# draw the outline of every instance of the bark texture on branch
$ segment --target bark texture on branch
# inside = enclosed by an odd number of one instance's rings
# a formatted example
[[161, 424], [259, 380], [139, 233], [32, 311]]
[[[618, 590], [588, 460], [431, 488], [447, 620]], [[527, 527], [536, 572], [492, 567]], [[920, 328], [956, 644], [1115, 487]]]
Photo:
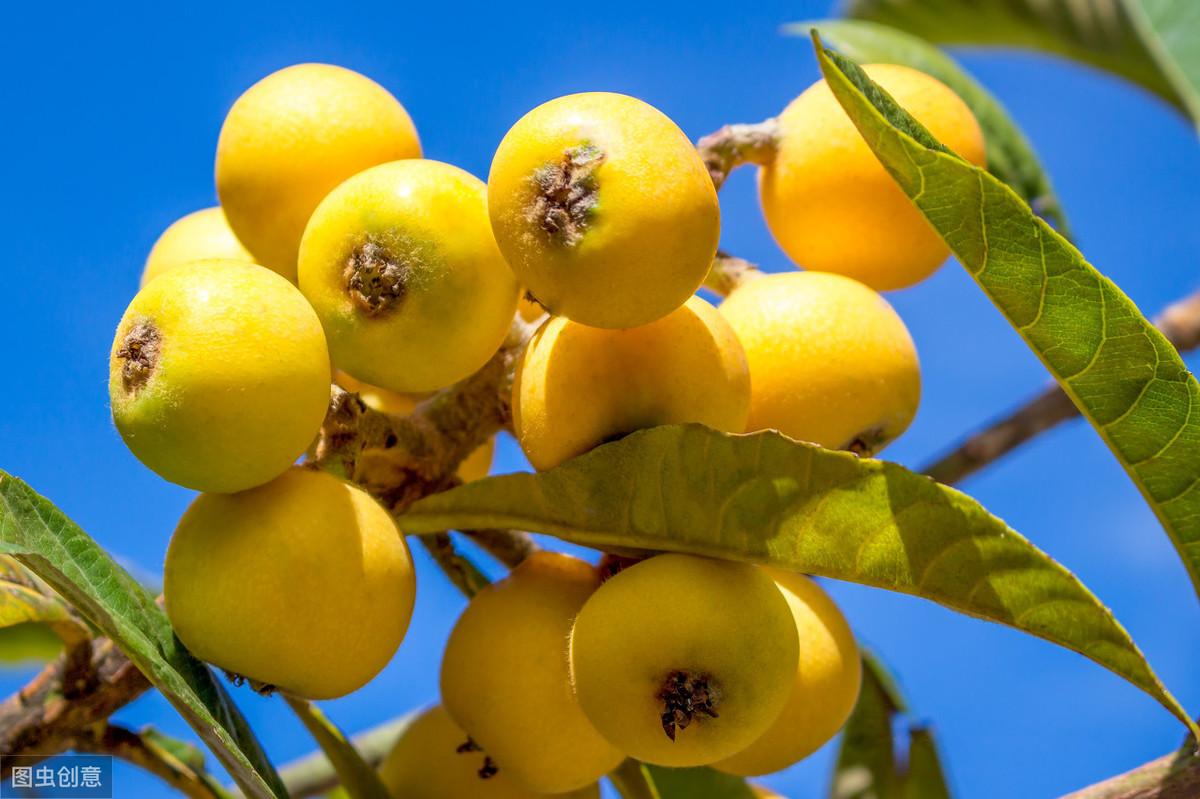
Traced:
[[697, 149], [713, 181], [715, 188], [719, 191], [734, 168], [747, 164], [767, 165], [773, 159], [777, 145], [778, 125], [777, 119], [771, 118], [759, 123], [727, 125], [715, 132], [700, 139], [697, 145]]
[[1195, 799], [1200, 796], [1200, 758], [1186, 752], [1168, 754], [1130, 771], [1066, 796], [1062, 799]]
[[[944, 484], [957, 483], [1039, 434], [1079, 415], [1079, 410], [1055, 383], [1014, 412], [966, 439], [951, 452], [920, 470]], [[1200, 291], [1171, 305], [1154, 320], [1154, 324], [1181, 353], [1200, 347]]]
[[[75, 748], [81, 737], [98, 723], [102, 723], [114, 712], [146, 691], [151, 686], [140, 671], [107, 638], [98, 638], [84, 644], [89, 657], [86, 677], [81, 683], [77, 675], [74, 686], [63, 679], [70, 673], [78, 673], [72, 652], [68, 650], [46, 666], [29, 684], [0, 704], [0, 755], [50, 756]], [[9, 767], [5, 766], [0, 772], [0, 780], [8, 777]]]

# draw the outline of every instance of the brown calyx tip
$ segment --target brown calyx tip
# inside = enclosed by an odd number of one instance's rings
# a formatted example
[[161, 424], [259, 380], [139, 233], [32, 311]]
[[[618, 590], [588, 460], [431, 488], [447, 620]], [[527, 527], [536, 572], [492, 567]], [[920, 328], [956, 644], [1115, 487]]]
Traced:
[[856, 436], [839, 449], [848, 451], [860, 457], [871, 457], [889, 441], [882, 427], [867, 430]]
[[157, 364], [161, 348], [161, 333], [149, 320], [143, 320], [136, 323], [125, 336], [115, 356], [123, 359], [122, 374], [123, 387], [127, 392], [135, 394], [142, 389], [151, 377]]
[[606, 158], [604, 152], [589, 142], [565, 150], [559, 163], [546, 163], [535, 172], [532, 179], [538, 191], [528, 210], [528, 221], [539, 226], [556, 242], [569, 247], [578, 244], [582, 239], [598, 200], [598, 182], [596, 172]]
[[[498, 773], [499, 769], [491, 757], [485, 754], [482, 764], [477, 771], [478, 777], [483, 780], [489, 779]], [[455, 750], [456, 754], [479, 753], [483, 753], [483, 748], [469, 736], [468, 736], [465, 742], [457, 746]]]
[[669, 673], [665, 679], [656, 697], [662, 704], [661, 724], [668, 738], [674, 742], [677, 730], [685, 729], [699, 716], [718, 718], [716, 710], [720, 703], [720, 689], [711, 676], [706, 674], [694, 675], [688, 671], [677, 670]]
[[353, 250], [347, 259], [343, 274], [346, 292], [355, 303], [370, 316], [382, 313], [398, 304], [406, 294], [411, 268], [390, 249], [373, 240], [369, 239]]

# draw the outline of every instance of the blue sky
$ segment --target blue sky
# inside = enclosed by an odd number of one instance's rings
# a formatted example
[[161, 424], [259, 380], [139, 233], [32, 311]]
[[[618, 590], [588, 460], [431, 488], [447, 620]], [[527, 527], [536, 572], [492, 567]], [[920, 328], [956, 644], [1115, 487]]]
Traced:
[[[666, 111], [694, 139], [728, 122], [755, 121], [774, 114], [817, 77], [810, 45], [778, 34], [780, 23], [824, 15], [828, 2], [698, 3], [613, 1], [599, 4], [288, 4], [287, 8], [241, 3], [12, 7], [0, 34], [5, 123], [0, 129], [6, 191], [0, 197], [0, 227], [7, 250], [0, 266], [0, 336], [10, 352], [0, 395], [0, 464], [49, 496], [106, 547], [146, 573], [158, 574], [170, 533], [191, 495], [146, 471], [125, 449], [109, 421], [105, 365], [112, 330], [134, 292], [145, 253], [162, 229], [182, 214], [213, 204], [212, 157], [223, 114], [241, 91], [270, 71], [300, 61], [327, 61], [360, 70], [395, 92], [416, 120], [427, 154], [485, 177], [494, 147], [510, 125], [530, 107], [558, 95], [580, 90], [615, 90], [638, 96]], [[927, 602], [851, 585], [830, 585], [856, 631], [893, 666], [918, 716], [935, 724], [954, 784], [962, 797], [1052, 797], [1129, 768], [1177, 746], [1182, 728], [1150, 699], [1083, 658], [998, 626], [962, 617]], [[1190, 125], [1160, 102], [1108, 76], [1037, 55], [965, 54], [963, 60], [1023, 125], [1055, 180], [1083, 251], [1148, 313], [1198, 286], [1200, 150]], [[1075, 422], [1044, 437], [962, 486], [1077, 574], [1111, 607], [1187, 707], [1200, 712], [1200, 610], [1166, 538], [1116, 463], [1087, 426]], [[926, 284], [890, 297], [914, 334], [924, 363], [925, 397], [916, 423], [885, 456], [916, 467], [960, 435], [1039, 389], [1047, 377], [1036, 360], [960, 268], [951, 263]], [[414, 624], [396, 659], [371, 686], [326, 708], [335, 720], [353, 732], [435, 699], [439, 651], [463, 601], [419, 553], [420, 592]], [[760, 219], [751, 171], [741, 171], [722, 190], [723, 247], [774, 270], [789, 268]], [[307, 753], [314, 745], [282, 704], [239, 689], [236, 698], [279, 762]], [[830, 747], [767, 783], [795, 798], [824, 794], [832, 753]], [[127, 725], [149, 724], [190, 739], [191, 733], [161, 698], [151, 694], [117, 715]], [[167, 794], [153, 779], [122, 767], [116, 773], [118, 796]], [[525, 468], [516, 446], [503, 440], [496, 471]], [[4, 694], [28, 679], [29, 670], [0, 674]]]

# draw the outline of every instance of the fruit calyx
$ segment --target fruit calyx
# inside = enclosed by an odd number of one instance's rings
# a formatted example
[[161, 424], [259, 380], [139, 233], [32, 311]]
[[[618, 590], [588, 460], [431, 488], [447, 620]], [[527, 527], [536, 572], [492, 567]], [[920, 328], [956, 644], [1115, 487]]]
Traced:
[[839, 449], [849, 451], [860, 457], [871, 457], [889, 441], [882, 426], [864, 431], [853, 438]]
[[667, 737], [674, 742], [676, 738], [676, 731], [684, 729], [698, 716], [718, 717], [716, 710], [720, 702], [720, 692], [718, 687], [708, 674], [694, 675], [687, 671], [677, 670], [669, 673], [665, 679], [656, 697], [662, 704], [661, 722]]
[[155, 370], [161, 347], [161, 333], [149, 320], [143, 320], [136, 323], [125, 336], [115, 356], [124, 360], [122, 368], [122, 380], [124, 389], [129, 393], [135, 394], [145, 386]]
[[[477, 771], [478, 777], [483, 780], [489, 779], [497, 774], [499, 770], [492, 758], [485, 753], [483, 762], [481, 766]], [[469, 736], [468, 736], [465, 742], [457, 746], [455, 750], [456, 754], [479, 753], [484, 753], [482, 747]]]
[[539, 225], [556, 242], [569, 247], [577, 245], [582, 239], [592, 213], [598, 202], [598, 183], [596, 172], [606, 158], [605, 153], [589, 142], [565, 150], [560, 162], [546, 164], [534, 172], [533, 179], [537, 192], [528, 210], [528, 216], [531, 223]]
[[407, 284], [410, 268], [388, 248], [369, 238], [353, 250], [347, 259], [343, 275], [346, 291], [354, 303], [369, 315], [376, 315], [385, 312], [400, 302], [407, 292]]

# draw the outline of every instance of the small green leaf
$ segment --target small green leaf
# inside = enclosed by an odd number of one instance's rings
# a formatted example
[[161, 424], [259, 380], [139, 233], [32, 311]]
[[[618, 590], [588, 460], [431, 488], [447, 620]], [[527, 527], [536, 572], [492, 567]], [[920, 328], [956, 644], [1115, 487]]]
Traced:
[[963, 99], [979, 122], [984, 134], [988, 171], [1014, 189], [1040, 215], [1050, 220], [1060, 232], [1069, 237], [1068, 224], [1049, 179], [1027, 139], [999, 101], [942, 50], [920, 38], [888, 26], [870, 22], [850, 20], [822, 20], [785, 26], [786, 32], [807, 36], [813, 27], [818, 28], [823, 38], [858, 63], [887, 63], [908, 66], [933, 76], [948, 86]]
[[858, 701], [844, 728], [829, 794], [830, 799], [898, 799], [900, 776], [896, 763], [896, 748], [893, 733], [893, 723], [905, 710], [904, 703], [891, 678], [873, 654], [863, 652], [863, 678]]
[[1101, 436], [1135, 483], [1175, 544], [1196, 588], [1200, 593], [1200, 387], [1174, 347], [1115, 285], [1084, 260], [1084, 256], [1028, 209], [1016, 194], [993, 177], [947, 151], [852, 62], [824, 48], [814, 33], [820, 65], [833, 91], [876, 155]]
[[418, 501], [398, 520], [405, 533], [420, 534], [452, 529], [511, 528], [550, 534], [581, 545], [607, 549], [675, 551], [764, 564], [924, 597], [966, 614], [1008, 625], [1079, 652], [1143, 689], [1190, 727], [1191, 719], [1159, 681], [1122, 626], [1073, 575], [966, 495], [895, 465], [796, 442], [774, 432], [729, 436], [695, 424], [642, 430], [539, 474], [514, 474], [480, 480]]
[[917, 727], [909, 730], [909, 738], [907, 768], [903, 778], [903, 799], [952, 799], [932, 730], [927, 727]]
[[906, 705], [891, 675], [874, 654], [863, 652], [863, 682], [858, 701], [844, 729], [829, 794], [830, 799], [951, 799], [944, 777], [939, 755], [930, 730], [924, 726], [910, 729], [906, 760], [897, 749], [894, 732], [897, 721], [909, 714]]
[[669, 768], [645, 764], [630, 759], [623, 762], [609, 777], [623, 799], [755, 799], [755, 792], [744, 779], [704, 767], [688, 768]]
[[63, 648], [63, 640], [50, 627], [42, 623], [28, 622], [0, 628], [0, 669], [22, 668], [32, 664], [43, 663], [57, 657]]
[[12, 557], [0, 555], [0, 628], [32, 622], [72, 622], [73, 618], [69, 607], [60, 596], [48, 590], [24, 567]]
[[284, 695], [285, 700], [298, 717], [326, 755], [350, 799], [389, 799], [389, 794], [374, 768], [366, 762], [348, 738], [312, 702]]
[[249, 797], [286, 797], [285, 790], [242, 716], [209, 670], [182, 647], [175, 637], [166, 617], [149, 594], [99, 546], [55, 506], [18, 479], [0, 471], [0, 553], [12, 555], [51, 586], [81, 614], [117, 644], [198, 733]]
[[[1028, 48], [1041, 50], [1086, 63], [1125, 78], [1153, 92], [1197, 119], [1194, 102], [1186, 98], [1197, 87], [1196, 38], [1196, 1], [1192, 0], [1003, 0], [849, 0], [847, 16], [887, 24], [935, 43]], [[1190, 67], [1190, 89], [1179, 77]], [[1148, 41], [1147, 32], [1158, 40]]]

